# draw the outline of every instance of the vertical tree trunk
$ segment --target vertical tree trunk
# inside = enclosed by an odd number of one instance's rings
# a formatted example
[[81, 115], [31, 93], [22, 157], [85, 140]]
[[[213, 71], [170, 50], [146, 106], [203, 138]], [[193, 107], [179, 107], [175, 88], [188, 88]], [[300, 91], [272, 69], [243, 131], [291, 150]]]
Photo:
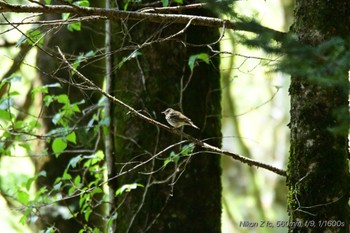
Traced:
[[[64, 80], [70, 80], [71, 75], [69, 70], [62, 63], [61, 59], [55, 56], [57, 53], [56, 45], [60, 48], [72, 62], [80, 55], [104, 46], [103, 45], [104, 40], [103, 33], [95, 33], [101, 28], [103, 28], [103, 22], [97, 23], [88, 23], [84, 22], [82, 25], [82, 30], [71, 32], [64, 26], [58, 31], [54, 29], [45, 38], [43, 50], [38, 50], [37, 59], [37, 65], [40, 71], [40, 78], [43, 85], [53, 84], [60, 82], [55, 77]], [[77, 138], [77, 146], [69, 143], [66, 150], [70, 150], [70, 153], [63, 153], [56, 157], [52, 150], [52, 144], [54, 137], [46, 144], [47, 155], [35, 161], [37, 171], [46, 171], [46, 177], [39, 177], [36, 184], [38, 188], [45, 187], [51, 189], [54, 185], [57, 178], [62, 176], [65, 170], [69, 165], [69, 161], [76, 156], [80, 156], [91, 155], [80, 151], [94, 150], [96, 143], [97, 136], [92, 133], [90, 129], [88, 132], [86, 126], [89, 119], [93, 114], [81, 114], [73, 119], [69, 119], [69, 124], [67, 127], [76, 127], [75, 131]], [[101, 218], [103, 210], [102, 205], [95, 209], [88, 223], [84, 220], [84, 214], [80, 213], [72, 217], [69, 215], [77, 213], [79, 206], [79, 197], [76, 197], [53, 204], [48, 209], [42, 208], [41, 213], [39, 228], [44, 229], [48, 227], [55, 226], [61, 232], [79, 232], [79, 230], [84, 228], [84, 224], [91, 226], [98, 226], [102, 228], [103, 223]], [[55, 95], [66, 94], [72, 104], [83, 100], [86, 102], [80, 105], [80, 109], [90, 108], [97, 104], [101, 96], [95, 93], [77, 88], [68, 84], [61, 83], [61, 88], [49, 88], [49, 95]], [[87, 65], [83, 61], [78, 70], [94, 82], [97, 85], [102, 86], [104, 77], [102, 72], [103, 64], [95, 61], [94, 65]], [[58, 113], [63, 104], [55, 102], [48, 107], [43, 107], [43, 121], [46, 133], [58, 129], [61, 125], [55, 125], [52, 120], [54, 115]], [[79, 175], [86, 186], [95, 177], [91, 177], [79, 164], [75, 167], [67, 170], [72, 176], [72, 180]], [[60, 19], [62, 15], [43, 15], [43, 20], [56, 19]], [[70, 187], [67, 186], [59, 191], [64, 196], [66, 196]], [[52, 58], [44, 50], [54, 55]], [[43, 27], [43, 31], [50, 29]]]
[[[290, 225], [289, 232], [349, 232], [349, 191], [348, 142], [347, 138], [349, 125], [348, 104], [348, 80], [349, 60], [344, 62], [344, 58], [348, 58], [350, 27], [350, 4], [349, 0], [324, 1], [318, 0], [314, 1], [298, 0], [296, 4], [294, 31], [302, 43], [314, 47], [315, 57], [307, 53], [309, 59], [305, 59], [303, 64], [312, 64], [304, 70], [307, 75], [294, 75], [290, 86], [291, 104], [291, 146], [288, 167], [289, 205]], [[326, 40], [331, 49], [327, 50], [325, 44], [321, 46]], [[336, 41], [335, 36], [344, 39]]]
[[[120, 195], [117, 204], [117, 233], [134, 232], [165, 232], [170, 233], [193, 232], [220, 233], [221, 223], [221, 188], [219, 160], [220, 156], [197, 151], [191, 157], [183, 156], [177, 161], [173, 161], [164, 167], [164, 163], [172, 151], [179, 153], [184, 144], [175, 146], [159, 154], [155, 159], [150, 158], [171, 145], [180, 142], [181, 138], [159, 129], [136, 118], [125, 110], [115, 106], [112, 122], [114, 136], [115, 155], [117, 162], [116, 171], [126, 171], [147, 160], [151, 159], [147, 164], [136, 169], [119, 178], [116, 182], [110, 182], [118, 188], [125, 184], [138, 183], [144, 186]], [[187, 65], [189, 56], [200, 53], [206, 53], [210, 55], [210, 51], [206, 46], [192, 47], [192, 44], [203, 44], [212, 43], [218, 40], [219, 36], [218, 30], [191, 26], [183, 33], [165, 42], [160, 40], [176, 33], [182, 29], [184, 25], [158, 25], [142, 22], [132, 24], [122, 25], [124, 38], [115, 39], [114, 45], [126, 48], [133, 45], [141, 45], [141, 50], [135, 46], [126, 52], [115, 54], [116, 66], [133, 52], [137, 57], [125, 62], [116, 72], [113, 93], [119, 98], [138, 110], [166, 124], [162, 111], [169, 107], [183, 111], [201, 130], [185, 126], [184, 131], [198, 138], [210, 138], [212, 144], [219, 146], [221, 137], [220, 128], [220, 86], [219, 63], [218, 57], [211, 57], [209, 65], [199, 61], [200, 65], [195, 67], [192, 75]], [[218, 50], [218, 44], [214, 44], [213, 48]], [[145, 41], [153, 44], [144, 46]]]

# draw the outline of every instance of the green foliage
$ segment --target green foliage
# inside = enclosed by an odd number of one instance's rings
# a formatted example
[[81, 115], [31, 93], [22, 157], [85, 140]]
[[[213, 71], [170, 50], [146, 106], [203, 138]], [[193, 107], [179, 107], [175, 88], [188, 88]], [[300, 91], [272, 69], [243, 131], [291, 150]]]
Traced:
[[[89, 51], [84, 54], [84, 53], [79, 55], [77, 59], [75, 60], [73, 64], [73, 68], [78, 69], [78, 67], [82, 64], [80, 63], [85, 62], [90, 58], [95, 57], [96, 53], [93, 51], [91, 50]], [[74, 75], [75, 74], [74, 71], [71, 71], [71, 75]]]
[[53, 141], [52, 145], [52, 149], [53, 151], [57, 156], [63, 152], [67, 147], [67, 143], [64, 139], [60, 138], [55, 138]]
[[[81, 31], [81, 22], [79, 21], [71, 23], [70, 22], [67, 26], [67, 29], [72, 32], [77, 31]], [[72, 3], [75, 5], [81, 7], [89, 7], [90, 5], [89, 1], [87, 0], [82, 0], [80, 1], [76, 1]], [[70, 17], [70, 13], [63, 13], [62, 15], [62, 19], [64, 20], [68, 20]], [[73, 2], [71, 1], [66, 1], [71, 3]]]
[[22, 43], [26, 42], [31, 45], [42, 45], [44, 41], [44, 35], [41, 31], [39, 27], [40, 26], [33, 26], [33, 28], [28, 30], [25, 34], [23, 34], [16, 44], [16, 47], [20, 46]]
[[120, 69], [124, 64], [125, 63], [128, 61], [132, 60], [132, 59], [137, 57], [138, 56], [142, 55], [142, 53], [137, 50], [133, 51], [129, 56], [123, 58], [122, 61], [119, 62], [117, 66], [118, 69]]
[[[72, 32], [75, 31], [81, 31], [81, 22], [73, 22], [75, 23], [70, 23], [67, 25], [67, 29]], [[62, 15], [62, 19], [64, 20], [68, 20], [70, 17], [70, 13], [63, 13]]]
[[133, 183], [129, 184], [125, 184], [121, 186], [121, 187], [116, 190], [115, 195], [117, 196], [121, 195], [126, 192], [131, 192], [129, 191], [134, 190], [138, 187], [145, 187], [141, 184], [137, 183]]
[[164, 169], [169, 163], [173, 163], [177, 164], [181, 157], [186, 156], [190, 156], [192, 153], [195, 147], [196, 146], [192, 143], [191, 143], [184, 145], [179, 153], [175, 153], [174, 151], [171, 151], [170, 155], [164, 160], [163, 167]]
[[163, 7], [168, 7], [169, 5], [169, 0], [161, 0]]
[[188, 62], [188, 65], [192, 73], [193, 71], [193, 70], [195, 66], [197, 60], [199, 60], [203, 61], [208, 64], [209, 64], [209, 55], [206, 53], [198, 53], [200, 54], [191, 55]]
[[[42, 156], [60, 155], [70, 146], [82, 147], [82, 142], [89, 143], [94, 139], [94, 135], [106, 125], [107, 120], [103, 118], [100, 108], [104, 103], [103, 97], [95, 110], [88, 115], [84, 115], [82, 107], [84, 101], [72, 102], [67, 94], [56, 94], [56, 89], [61, 88], [61, 84], [55, 83], [33, 88], [26, 97], [34, 99], [41, 94], [44, 107], [54, 107], [57, 113], [50, 117], [56, 128], [44, 134], [41, 130], [42, 126], [37, 114], [33, 114], [26, 110], [25, 115], [21, 120], [17, 120], [20, 112], [15, 99], [20, 95], [19, 91], [12, 90], [14, 86], [21, 86], [23, 81], [19, 75], [13, 75], [1, 80], [0, 87], [2, 94], [0, 100], [0, 153], [5, 156], [18, 156], [18, 148], [24, 148], [30, 157], [36, 145], [34, 144], [38, 139], [43, 140], [49, 145], [53, 153], [47, 154], [44, 148]], [[36, 223], [47, 207], [59, 209], [63, 207], [58, 203], [63, 198], [71, 199], [74, 195], [80, 197], [79, 206], [70, 207], [71, 214], [65, 217], [74, 218], [79, 214], [83, 215], [85, 220], [89, 221], [96, 207], [96, 200], [104, 196], [103, 184], [105, 171], [104, 165], [104, 155], [102, 151], [86, 154], [80, 154], [72, 157], [63, 173], [55, 181], [53, 187], [45, 186], [36, 191], [33, 187], [38, 178], [46, 177], [46, 172], [42, 171], [32, 177], [24, 177], [13, 179], [6, 176], [6, 184], [1, 180], [2, 187], [12, 187], [3, 191], [13, 200], [16, 208], [23, 209], [19, 222], [24, 225], [30, 223]], [[92, 51], [78, 57], [75, 65], [78, 66], [89, 57], [95, 56]], [[83, 130], [77, 130], [78, 126], [77, 120], [83, 117], [87, 118], [88, 125], [83, 125]], [[50, 227], [40, 232], [55, 232], [55, 228]], [[87, 232], [103, 232], [99, 229], [92, 227]], [[81, 132], [88, 134], [88, 141], [80, 136]], [[91, 177], [87, 180], [86, 176]], [[16, 181], [16, 185], [12, 185]]]
[[[346, 41], [340, 38], [333, 38], [316, 46], [303, 45], [294, 41], [287, 41], [281, 46], [288, 56], [279, 65], [279, 69], [294, 75], [301, 75], [314, 79], [312, 80], [322, 85], [342, 85], [346, 84], [341, 77], [346, 74], [350, 67], [349, 61], [350, 57], [350, 52]], [[338, 83], [342, 81], [344, 83]]]

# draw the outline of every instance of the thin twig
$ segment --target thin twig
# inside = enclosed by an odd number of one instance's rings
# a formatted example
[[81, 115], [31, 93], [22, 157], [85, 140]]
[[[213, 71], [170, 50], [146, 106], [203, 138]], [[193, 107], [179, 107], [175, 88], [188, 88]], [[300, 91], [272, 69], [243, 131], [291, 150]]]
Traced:
[[284, 39], [287, 33], [278, 31], [259, 25], [253, 22], [249, 23], [243, 22], [234, 22], [218, 18], [192, 15], [176, 14], [148, 13], [129, 11], [124, 11], [115, 9], [111, 9], [91, 7], [81, 7], [75, 6], [75, 7], [64, 5], [47, 5], [43, 6], [31, 5], [23, 5], [9, 4], [4, 2], [0, 2], [0, 12], [29, 13], [44, 13], [48, 14], [52, 13], [56, 13], [60, 14], [65, 13], [71, 13], [80, 16], [101, 16], [113, 20], [119, 20], [124, 19], [141, 21], [139, 20], [147, 20], [151, 22], [164, 24], [169, 23], [186, 24], [192, 19], [192, 25], [201, 26], [221, 28], [225, 24], [226, 29], [230, 29], [258, 33], [266, 32], [273, 36], [274, 40], [280, 41]]
[[91, 90], [94, 90], [99, 92], [105, 96], [111, 101], [124, 107], [134, 114], [134, 115], [143, 120], [147, 122], [163, 129], [174, 134], [176, 134], [185, 138], [206, 150], [231, 157], [231, 158], [242, 162], [250, 166], [254, 166], [268, 170], [282, 176], [286, 176], [286, 171], [272, 166], [272, 165], [267, 164], [242, 156], [229, 151], [227, 151], [211, 145], [189, 135], [174, 128], [171, 128], [161, 123], [142, 114], [127, 104], [106, 92], [99, 87], [95, 85], [92, 81], [88, 79], [72, 66], [66, 59], [64, 55], [57, 46], [58, 51], [62, 58], [64, 63], [80, 78], [89, 85]]

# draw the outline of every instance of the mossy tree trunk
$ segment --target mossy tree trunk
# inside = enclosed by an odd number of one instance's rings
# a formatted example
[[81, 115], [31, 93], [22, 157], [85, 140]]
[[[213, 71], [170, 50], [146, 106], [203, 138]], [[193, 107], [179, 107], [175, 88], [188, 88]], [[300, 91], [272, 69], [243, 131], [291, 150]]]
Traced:
[[[35, 160], [36, 171], [46, 171], [46, 176], [40, 177], [37, 181], [36, 185], [38, 189], [46, 186], [50, 191], [55, 184], [56, 179], [63, 176], [65, 170], [68, 169], [68, 172], [72, 177], [71, 181], [67, 180], [70, 185], [62, 185], [62, 189], [56, 191], [66, 197], [70, 188], [75, 185], [72, 181], [78, 176], [80, 176], [82, 184], [86, 186], [96, 177], [91, 176], [82, 165], [86, 160], [82, 159], [75, 167], [69, 165], [69, 161], [77, 156], [85, 157], [93, 154], [96, 146], [96, 142], [99, 137], [93, 129], [87, 129], [88, 120], [99, 110], [96, 107], [101, 95], [94, 92], [83, 90], [72, 85], [61, 82], [59, 80], [70, 81], [71, 77], [70, 71], [63, 63], [58, 54], [56, 46], [60, 48], [72, 64], [77, 59], [79, 55], [85, 54], [98, 48], [103, 47], [104, 41], [103, 31], [97, 32], [104, 26], [103, 22], [95, 23], [91, 23], [83, 22], [81, 31], [70, 32], [65, 26], [59, 29], [48, 26], [40, 29], [44, 32], [47, 30], [52, 29], [50, 33], [44, 37], [44, 43], [42, 50], [38, 49], [37, 60], [37, 64], [42, 85], [48, 85], [56, 83], [60, 83], [62, 87], [49, 88], [49, 95], [67, 95], [71, 104], [81, 102], [78, 106], [81, 110], [96, 109], [91, 111], [82, 112], [68, 119], [68, 125], [64, 127], [69, 133], [72, 129], [76, 134], [76, 144], [68, 143], [66, 150], [71, 152], [64, 152], [57, 157], [53, 152], [52, 147], [54, 136], [49, 140], [46, 141], [46, 146], [47, 155]], [[86, 226], [92, 227], [97, 226], [103, 229], [102, 213], [104, 208], [103, 205], [97, 205], [94, 199], [91, 203], [97, 206], [88, 222], [84, 219], [84, 213], [79, 213], [79, 196], [55, 203], [45, 208], [41, 208], [40, 224], [36, 225], [39, 229], [43, 229], [53, 226], [60, 232], [78, 232]], [[92, 61], [88, 60], [81, 63], [78, 70], [97, 85], [102, 86], [104, 78], [103, 72], [103, 62], [94, 62], [93, 65], [86, 65]], [[57, 125], [53, 123], [53, 117], [58, 114], [63, 105], [55, 101], [48, 107], [44, 106], [42, 114], [45, 131], [48, 133], [55, 131], [60, 132], [61, 125]], [[46, 20], [61, 19], [61, 15], [43, 15], [41, 19]], [[103, 195], [97, 195], [97, 197], [99, 203]], [[94, 1], [89, 1], [93, 5]], [[53, 57], [48, 55], [53, 53]], [[74, 218], [70, 216], [76, 214]]]
[[[146, 164], [109, 183], [117, 189], [126, 184], [137, 183], [144, 186], [118, 196], [116, 205], [117, 218], [116, 233], [133, 232], [165, 232], [169, 233], [188, 232], [196, 232], [217, 233], [221, 232], [221, 204], [220, 155], [210, 154], [196, 150], [191, 156], [173, 156], [172, 162], [164, 166], [165, 162], [172, 152], [179, 153], [181, 148], [189, 142], [174, 146], [167, 150], [160, 152], [166, 148], [182, 140], [179, 136], [173, 135], [154, 126], [142, 121], [118, 106], [114, 106], [112, 123], [116, 164], [115, 168], [117, 172], [126, 171], [146, 161], [151, 160]], [[183, 131], [202, 139], [209, 138], [213, 145], [220, 146], [221, 137], [220, 128], [220, 87], [219, 60], [217, 56], [210, 57], [209, 65], [199, 59], [192, 74], [188, 66], [189, 57], [194, 54], [205, 53], [212, 55], [210, 49], [203, 45], [217, 41], [220, 36], [218, 30], [191, 26], [174, 38], [165, 41], [161, 40], [182, 30], [185, 26], [173, 24], [169, 25], [153, 24], [146, 22], [139, 22], [119, 25], [114, 28], [114, 32], [123, 31], [114, 37], [114, 52], [121, 48], [130, 48], [126, 51], [118, 53], [114, 56], [115, 68], [133, 52], [135, 56], [116, 69], [112, 90], [113, 94], [134, 108], [155, 119], [166, 124], [162, 111], [169, 107], [183, 111], [201, 129], [199, 130], [186, 126]], [[212, 48], [217, 50], [219, 44], [215, 43]], [[156, 158], [150, 159], [159, 152]], [[199, 14], [203, 12], [190, 12]], [[146, 41], [151, 44], [145, 45]]]
[[[304, 69], [305, 75], [293, 75], [290, 88], [291, 102], [291, 143], [290, 156], [288, 164], [289, 208], [290, 222], [295, 224], [290, 226], [289, 232], [349, 232], [349, 193], [348, 138], [349, 119], [348, 108], [348, 85], [350, 22], [350, 1], [346, 0], [326, 1], [318, 0], [314, 1], [304, 0], [296, 0], [295, 22], [292, 28], [303, 44], [308, 46], [316, 51], [313, 56], [306, 54], [308, 59], [304, 60], [303, 65], [312, 64], [309, 68]], [[327, 45], [331, 48], [327, 50]]]

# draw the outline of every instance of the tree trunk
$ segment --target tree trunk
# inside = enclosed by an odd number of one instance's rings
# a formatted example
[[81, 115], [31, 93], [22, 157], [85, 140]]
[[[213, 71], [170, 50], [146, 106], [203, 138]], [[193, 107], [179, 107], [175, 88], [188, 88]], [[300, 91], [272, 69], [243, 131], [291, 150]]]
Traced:
[[[82, 30], [71, 32], [64, 26], [58, 31], [54, 29], [46, 36], [42, 50], [38, 49], [37, 60], [37, 65], [40, 71], [40, 78], [43, 85], [47, 85], [60, 82], [55, 77], [64, 80], [69, 81], [71, 77], [70, 71], [63, 65], [62, 60], [55, 55], [59, 56], [56, 47], [57, 46], [65, 53], [67, 57], [72, 63], [80, 55], [103, 46], [104, 39], [103, 34], [95, 32], [103, 27], [103, 22], [95, 23], [88, 23], [84, 22], [82, 25]], [[65, 128], [73, 127], [77, 137], [77, 144], [69, 143], [67, 149], [70, 153], [64, 152], [57, 157], [52, 151], [53, 136], [46, 144], [47, 155], [35, 161], [36, 171], [46, 171], [46, 177], [39, 177], [36, 184], [38, 189], [42, 187], [48, 187], [50, 190], [55, 184], [56, 179], [64, 174], [66, 168], [68, 172], [72, 177], [67, 186], [62, 185], [63, 188], [59, 190], [63, 196], [67, 196], [69, 189], [74, 186], [73, 181], [77, 176], [81, 177], [82, 182], [86, 186], [95, 178], [81, 166], [86, 160], [82, 159], [75, 167], [69, 166], [69, 161], [76, 156], [84, 156], [93, 154], [95, 152], [80, 152], [83, 151], [94, 150], [98, 136], [91, 130], [87, 130], [86, 126], [88, 121], [96, 111], [90, 112], [80, 113], [72, 117], [68, 120], [68, 124]], [[61, 232], [79, 232], [79, 230], [84, 228], [84, 223], [91, 227], [98, 226], [103, 230], [103, 223], [101, 218], [104, 206], [100, 205], [95, 209], [88, 222], [84, 218], [84, 213], [77, 213], [79, 211], [79, 196], [50, 205], [41, 209], [39, 229], [44, 229], [53, 226]], [[94, 107], [102, 96], [93, 92], [80, 89], [68, 84], [61, 83], [61, 88], [49, 88], [49, 95], [56, 95], [65, 94], [69, 97], [70, 103], [75, 103], [83, 100], [86, 102], [78, 106], [82, 110]], [[104, 65], [99, 62], [95, 62], [94, 65], [87, 65], [83, 61], [78, 70], [91, 80], [97, 85], [102, 86], [104, 76], [100, 74]], [[62, 126], [54, 124], [52, 120], [62, 106], [62, 104], [55, 101], [48, 107], [43, 107], [43, 121], [46, 133], [56, 130]], [[43, 20], [56, 19], [60, 19], [62, 15], [42, 15]], [[46, 51], [54, 55], [50, 57]], [[43, 27], [43, 31], [50, 29]], [[70, 216], [76, 213], [75, 218]], [[97, 195], [101, 200], [101, 195]], [[97, 204], [93, 200], [92, 203]]]
[[[219, 165], [220, 155], [210, 154], [196, 150], [191, 156], [182, 155], [179, 159], [173, 154], [173, 160], [165, 166], [172, 152], [179, 153], [187, 141], [180, 145], [175, 144], [181, 141], [180, 137], [168, 133], [138, 119], [124, 109], [114, 106], [112, 124], [115, 152], [114, 156], [117, 162], [116, 171], [126, 171], [150, 159], [147, 164], [129, 172], [110, 183], [117, 189], [126, 184], [137, 183], [143, 186], [119, 196], [116, 203], [117, 221], [116, 232], [120, 233], [131, 232], [165, 232], [169, 233], [192, 232], [220, 233], [221, 225], [221, 183], [220, 178], [221, 170]], [[158, 25], [145, 22], [122, 24], [124, 38], [115, 38], [116, 49], [132, 46], [129, 50], [115, 54], [115, 62], [118, 67], [133, 51], [135, 56], [124, 63], [120, 68], [116, 69], [112, 92], [120, 99], [145, 114], [166, 124], [162, 111], [169, 107], [182, 111], [201, 129], [197, 130], [188, 126], [184, 126], [184, 131], [194, 136], [202, 139], [209, 138], [213, 145], [220, 146], [220, 115], [221, 111], [220, 100], [220, 90], [219, 57], [212, 56], [209, 64], [199, 61], [192, 74], [188, 66], [189, 57], [194, 54], [205, 53], [211, 54], [210, 50], [205, 46], [196, 47], [190, 44], [201, 45], [218, 41], [219, 35], [218, 30], [191, 26], [171, 40], [161, 41], [179, 31], [185, 26], [175, 25]], [[161, 151], [171, 145], [175, 146], [165, 151]], [[218, 49], [218, 44], [214, 44], [213, 49]], [[152, 158], [156, 153], [160, 153], [156, 158]], [[147, 41], [152, 45], [144, 45]], [[136, 45], [141, 46], [138, 50]]]
[[[297, 74], [293, 75], [290, 88], [291, 102], [291, 143], [290, 156], [288, 164], [289, 208], [290, 221], [289, 232], [349, 232], [349, 208], [348, 204], [349, 194], [348, 139], [347, 140], [349, 124], [348, 105], [349, 36], [350, 32], [350, 4], [349, 0], [324, 1], [318, 0], [314, 1], [298, 0], [296, 4], [295, 19], [293, 29], [303, 44], [314, 50], [313, 54], [306, 54], [307, 58], [302, 62], [302, 66], [298, 67], [298, 72], [304, 72], [305, 75]], [[306, 63], [309, 67], [305, 68]]]

